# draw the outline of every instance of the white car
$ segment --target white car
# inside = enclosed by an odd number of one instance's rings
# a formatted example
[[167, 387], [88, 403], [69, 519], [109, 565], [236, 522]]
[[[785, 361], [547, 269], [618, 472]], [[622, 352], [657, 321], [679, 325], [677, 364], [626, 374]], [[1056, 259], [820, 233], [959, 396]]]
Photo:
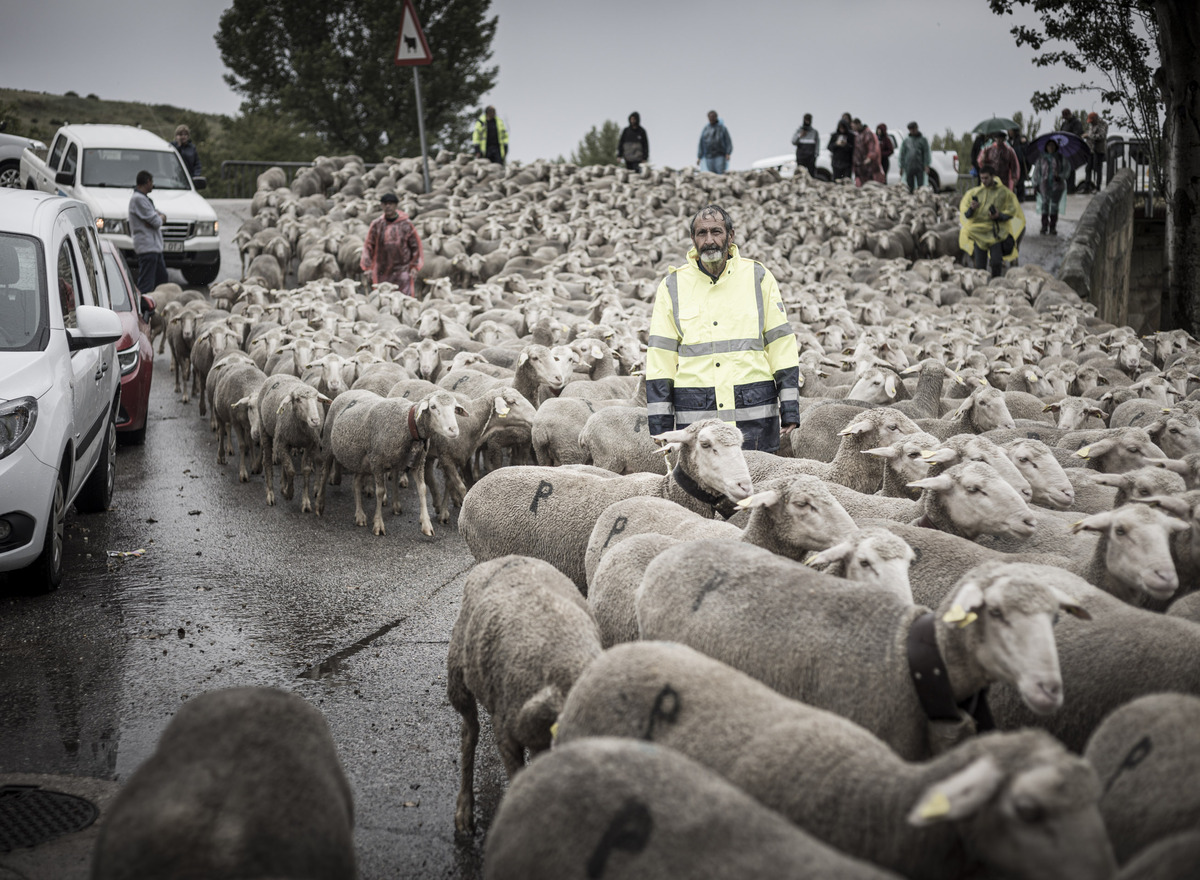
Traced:
[[197, 191], [206, 187], [205, 177], [191, 178], [174, 146], [153, 133], [129, 126], [84, 124], [63, 126], [56, 134], [49, 150], [26, 149], [21, 157], [20, 174], [26, 188], [76, 198], [86, 204], [96, 219], [98, 232], [113, 242], [131, 265], [137, 265], [128, 224], [128, 207], [138, 171], [147, 170], [154, 176], [154, 190], [151, 196], [156, 208], [168, 216], [161, 228], [164, 246], [163, 255], [167, 267], [180, 270], [189, 284], [208, 284], [215, 280], [220, 271], [220, 245], [216, 212]]
[[7, 122], [0, 122], [0, 187], [18, 188], [22, 186], [20, 174], [20, 158], [25, 149], [46, 151], [46, 145], [40, 141], [25, 137], [6, 133]]
[[93, 216], [81, 202], [39, 193], [0, 188], [0, 572], [24, 569], [31, 586], [40, 591], [54, 590], [62, 580], [64, 519], [72, 502], [83, 512], [104, 511], [112, 500], [116, 466], [116, 415], [119, 405], [121, 371], [115, 345], [122, 335], [121, 321], [111, 307]]
[[[928, 179], [933, 191], [952, 191], [956, 189], [958, 176], [958, 157], [955, 151], [931, 151], [931, 168]], [[796, 170], [795, 152], [758, 160], [751, 165], [752, 169], [769, 168], [777, 168], [783, 177], [791, 177]], [[901, 183], [902, 179], [898, 161], [900, 145], [896, 134], [889, 129], [888, 136], [892, 141], [894, 148], [886, 178], [888, 185]], [[816, 178], [827, 182], [833, 180], [831, 157], [828, 149], [822, 149], [817, 158], [816, 167]]]

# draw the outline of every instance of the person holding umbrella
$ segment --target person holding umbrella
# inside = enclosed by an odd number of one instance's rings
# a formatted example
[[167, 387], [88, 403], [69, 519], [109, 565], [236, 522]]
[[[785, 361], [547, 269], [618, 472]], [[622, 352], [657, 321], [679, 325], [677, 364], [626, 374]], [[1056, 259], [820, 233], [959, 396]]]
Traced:
[[1065, 210], [1066, 196], [1066, 161], [1059, 151], [1059, 144], [1053, 136], [1044, 140], [1044, 149], [1034, 168], [1032, 179], [1036, 193], [1037, 210], [1042, 216], [1041, 234], [1057, 235], [1057, 225], [1059, 214]]
[[990, 268], [991, 277], [1001, 276], [1003, 262], [1012, 262], [1018, 258], [1017, 242], [1025, 229], [1025, 217], [1015, 194], [1000, 182], [995, 167], [985, 164], [980, 167], [980, 185], [966, 191], [960, 204], [960, 246], [964, 253], [972, 256], [976, 268]]

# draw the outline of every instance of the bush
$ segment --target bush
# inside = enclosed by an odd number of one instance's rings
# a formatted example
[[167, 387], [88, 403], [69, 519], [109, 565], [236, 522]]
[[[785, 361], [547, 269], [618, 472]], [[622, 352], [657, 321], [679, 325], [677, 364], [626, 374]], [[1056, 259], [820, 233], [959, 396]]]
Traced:
[[86, 96], [88, 100], [100, 101], [100, 99], [98, 95], [94, 93], [90, 93]]
[[79, 94], [72, 90], [68, 90], [70, 91], [65, 92], [65, 96], [68, 97], [78, 98]]

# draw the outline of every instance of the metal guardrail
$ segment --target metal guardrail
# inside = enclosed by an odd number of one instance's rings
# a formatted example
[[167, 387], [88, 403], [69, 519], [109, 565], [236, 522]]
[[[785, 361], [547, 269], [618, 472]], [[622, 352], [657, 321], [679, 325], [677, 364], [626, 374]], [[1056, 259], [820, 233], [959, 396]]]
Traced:
[[1119, 169], [1129, 168], [1135, 175], [1134, 191], [1135, 197], [1151, 198], [1155, 189], [1150, 167], [1150, 153], [1147, 141], [1143, 139], [1127, 139], [1115, 136], [1108, 139], [1106, 145], [1106, 158], [1105, 181], [1111, 180]]

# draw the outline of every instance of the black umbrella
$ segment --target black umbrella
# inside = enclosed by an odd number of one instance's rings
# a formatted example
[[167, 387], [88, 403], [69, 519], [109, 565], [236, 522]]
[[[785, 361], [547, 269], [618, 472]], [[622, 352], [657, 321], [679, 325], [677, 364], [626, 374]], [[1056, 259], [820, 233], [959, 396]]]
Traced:
[[984, 134], [985, 135], [1001, 131], [1007, 132], [1014, 128], [1019, 128], [1016, 122], [1009, 118], [997, 117], [993, 117], [982, 121], [972, 129], [972, 133]]
[[1026, 159], [1031, 165], [1035, 164], [1040, 156], [1044, 151], [1048, 141], [1053, 140], [1058, 146], [1058, 152], [1063, 156], [1073, 169], [1077, 169], [1086, 165], [1092, 154], [1091, 149], [1083, 139], [1076, 135], [1067, 132], [1057, 131], [1040, 136], [1026, 146], [1025, 151]]

